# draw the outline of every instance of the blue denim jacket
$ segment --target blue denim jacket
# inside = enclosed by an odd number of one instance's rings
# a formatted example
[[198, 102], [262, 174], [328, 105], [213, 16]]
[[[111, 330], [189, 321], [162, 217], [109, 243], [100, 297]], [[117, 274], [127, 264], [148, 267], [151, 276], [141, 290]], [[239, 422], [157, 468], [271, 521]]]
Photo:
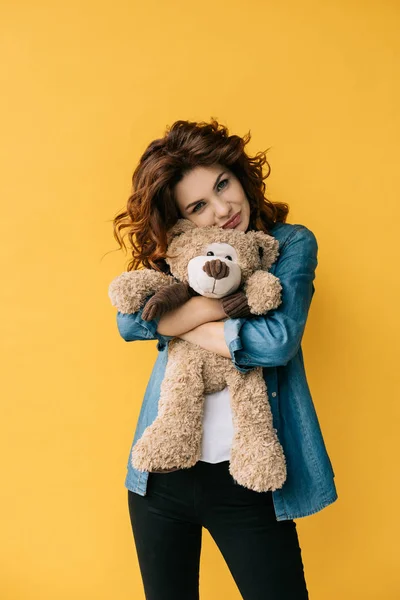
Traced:
[[[280, 279], [282, 287], [282, 302], [279, 307], [266, 315], [248, 318], [228, 319], [224, 321], [224, 335], [234, 365], [240, 372], [245, 373], [256, 367], [262, 366], [270, 401], [274, 424], [285, 453], [287, 468], [287, 478], [282, 488], [272, 492], [277, 521], [298, 518], [313, 514], [337, 500], [333, 469], [324, 441], [306, 378], [301, 343], [313, 294], [318, 247], [315, 235], [306, 227], [300, 224], [276, 223], [269, 233], [279, 241], [279, 256], [269, 271]], [[163, 336], [156, 331], [160, 317], [148, 322], [141, 319], [143, 308], [136, 313], [128, 314], [117, 312], [117, 327], [122, 338], [127, 341], [144, 340], [157, 340], [158, 355], [146, 389], [127, 463], [126, 488], [141, 495], [145, 496], [149, 473], [136, 470], [130, 463], [130, 454], [133, 446], [157, 415], [160, 390], [168, 357], [168, 343], [174, 336]]]

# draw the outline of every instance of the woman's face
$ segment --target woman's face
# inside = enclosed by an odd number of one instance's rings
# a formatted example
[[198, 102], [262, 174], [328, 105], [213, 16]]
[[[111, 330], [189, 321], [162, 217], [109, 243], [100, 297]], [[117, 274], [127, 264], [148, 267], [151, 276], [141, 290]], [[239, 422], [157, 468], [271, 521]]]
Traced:
[[181, 181], [175, 185], [175, 197], [181, 216], [193, 222], [197, 227], [212, 226], [216, 225], [222, 227], [235, 215], [239, 212], [239, 222], [233, 227], [237, 230], [246, 232], [250, 221], [250, 205], [240, 182], [229, 169], [217, 164], [209, 167], [196, 167], [184, 175]]

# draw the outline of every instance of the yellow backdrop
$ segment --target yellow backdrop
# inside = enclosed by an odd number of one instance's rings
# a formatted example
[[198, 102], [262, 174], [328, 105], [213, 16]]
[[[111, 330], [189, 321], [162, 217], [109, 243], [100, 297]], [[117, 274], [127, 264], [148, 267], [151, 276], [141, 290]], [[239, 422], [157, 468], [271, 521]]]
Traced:
[[[336, 475], [339, 500], [314, 516], [297, 520], [310, 597], [314, 600], [392, 600], [399, 599], [398, 526], [399, 320], [399, 25], [399, 4], [388, 1], [353, 0], [256, 1], [148, 2], [117, 1], [19, 2], [1, 4], [1, 102], [2, 379], [0, 596], [7, 600], [123, 600], [144, 598], [128, 514], [125, 466], [144, 391], [156, 356], [156, 342], [125, 343], [117, 332], [114, 310], [107, 295], [109, 281], [127, 267], [128, 257], [116, 250], [110, 222], [129, 197], [131, 174], [146, 145], [177, 119], [207, 120], [213, 115], [240, 136], [251, 130], [250, 152], [271, 148], [267, 155], [273, 171], [266, 185], [270, 200], [290, 203], [289, 223], [303, 223], [315, 233], [319, 244], [316, 291], [302, 344], [310, 387]], [[239, 592], [212, 538], [204, 529], [200, 589], [203, 600], [240, 599]]]

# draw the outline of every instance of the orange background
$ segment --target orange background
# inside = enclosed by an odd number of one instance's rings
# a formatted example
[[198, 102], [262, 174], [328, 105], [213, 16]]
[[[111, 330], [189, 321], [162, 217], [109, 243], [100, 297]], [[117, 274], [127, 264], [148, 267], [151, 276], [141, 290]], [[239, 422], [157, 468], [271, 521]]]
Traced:
[[[115, 251], [111, 220], [127, 201], [132, 172], [147, 144], [177, 119], [207, 120], [213, 115], [240, 136], [251, 130], [250, 153], [272, 147], [267, 154], [272, 170], [266, 186], [269, 199], [290, 203], [289, 223], [302, 223], [315, 232], [319, 245], [316, 291], [302, 342], [309, 384], [336, 476], [339, 500], [317, 514], [297, 521], [310, 597], [316, 600], [394, 600], [399, 598], [398, 527], [399, 319], [399, 27], [399, 4], [389, 1], [351, 1], [213, 2], [58, 2], [3, 2], [0, 12], [2, 63], [0, 71], [2, 242], [2, 407], [0, 453], [2, 458], [0, 596], [7, 600], [98, 600], [144, 598], [128, 514], [125, 468], [142, 398], [156, 355], [156, 341], [125, 343], [119, 335], [107, 291], [110, 280], [125, 269], [129, 258]], [[204, 529], [200, 587], [203, 599], [240, 598], [239, 592], [213, 540]]]

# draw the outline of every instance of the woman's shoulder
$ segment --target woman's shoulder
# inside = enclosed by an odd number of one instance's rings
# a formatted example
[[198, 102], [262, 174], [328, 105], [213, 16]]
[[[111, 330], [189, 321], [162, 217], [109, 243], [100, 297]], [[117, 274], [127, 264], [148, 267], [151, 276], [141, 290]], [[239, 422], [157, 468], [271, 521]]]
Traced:
[[273, 234], [277, 233], [282, 234], [282, 233], [289, 234], [290, 234], [299, 230], [300, 229], [305, 229], [309, 230], [309, 228], [303, 224], [295, 223], [295, 224], [284, 222], [286, 223], [280, 222], [276, 222], [269, 231]]
[[317, 241], [315, 235], [311, 229], [306, 226], [302, 224], [296, 223], [295, 224], [278, 222], [273, 225], [273, 227], [269, 231], [270, 234], [278, 240], [281, 248], [285, 245], [291, 241], [303, 239], [310, 242], [317, 244]]

